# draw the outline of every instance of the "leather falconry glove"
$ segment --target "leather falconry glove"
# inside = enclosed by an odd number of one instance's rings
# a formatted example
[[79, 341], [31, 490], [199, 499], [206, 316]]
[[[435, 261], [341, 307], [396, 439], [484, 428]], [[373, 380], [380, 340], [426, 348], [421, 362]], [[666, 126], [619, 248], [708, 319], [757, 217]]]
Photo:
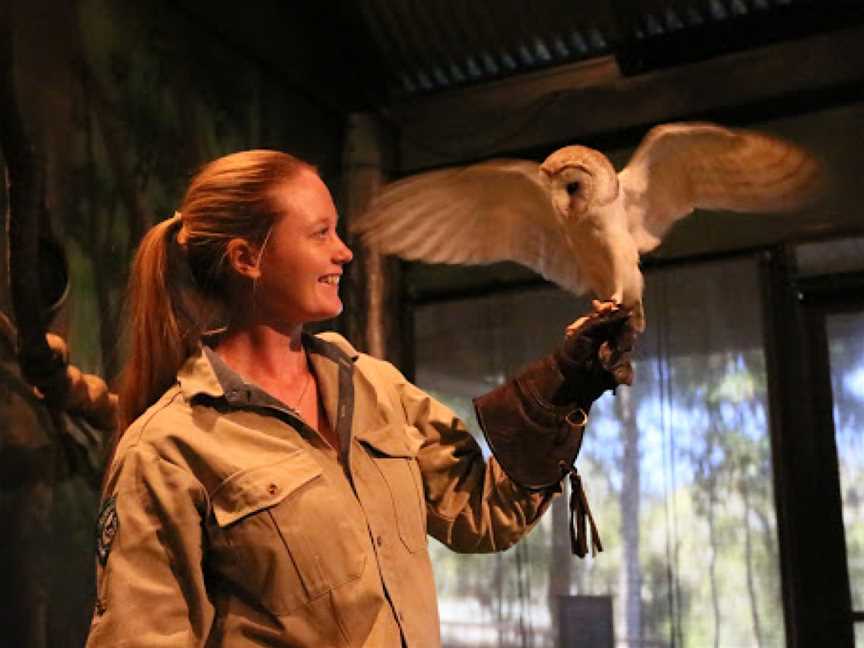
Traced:
[[594, 311], [568, 327], [563, 344], [553, 353], [533, 363], [508, 382], [473, 400], [477, 417], [493, 455], [510, 478], [524, 488], [537, 491], [554, 487], [569, 473], [571, 481], [571, 549], [582, 558], [587, 554], [586, 521], [590, 523], [592, 555], [603, 548], [574, 462], [579, 452], [591, 404], [607, 390], [632, 382], [633, 371], [629, 360], [636, 334], [628, 322], [632, 311], [609, 302], [594, 302]]

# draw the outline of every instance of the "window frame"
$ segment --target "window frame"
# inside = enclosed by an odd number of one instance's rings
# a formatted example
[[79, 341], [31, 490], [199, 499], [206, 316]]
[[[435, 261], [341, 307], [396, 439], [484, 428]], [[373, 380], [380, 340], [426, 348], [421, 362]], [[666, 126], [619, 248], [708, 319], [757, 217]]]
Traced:
[[[858, 272], [797, 278], [793, 244], [788, 243], [766, 248], [748, 249], [649, 263], [658, 267], [693, 264], [722, 258], [757, 255], [761, 275], [764, 348], [768, 386], [769, 425], [786, 643], [791, 648], [815, 645], [854, 647], [853, 623], [864, 621], [864, 611], [853, 612], [851, 604], [837, 455], [834, 437], [831, 385], [825, 317], [836, 312], [864, 309], [864, 272]], [[527, 277], [514, 281], [426, 294], [409, 290], [404, 311], [404, 336], [412, 379], [414, 370], [413, 308], [430, 303], [488, 295], [503, 291], [540, 287], [548, 282]]]

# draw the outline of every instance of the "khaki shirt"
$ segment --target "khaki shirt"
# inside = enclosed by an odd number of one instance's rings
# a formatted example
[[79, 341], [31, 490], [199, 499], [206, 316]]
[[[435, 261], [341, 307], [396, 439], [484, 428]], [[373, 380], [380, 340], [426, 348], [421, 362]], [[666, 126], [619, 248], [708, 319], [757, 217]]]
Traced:
[[427, 533], [459, 552], [488, 552], [506, 549], [526, 533], [548, 506], [555, 493], [529, 493], [511, 482], [493, 459], [485, 463], [477, 444], [452, 412], [406, 380], [392, 365], [358, 353], [336, 333], [303, 338], [327, 417], [340, 439], [341, 455], [284, 404], [238, 376], [206, 346], [182, 366], [175, 386], [125, 431], [110, 469], [99, 519], [97, 559], [97, 601], [87, 646], [156, 648], [167, 646], [417, 647], [440, 646], [436, 595], [427, 547]]

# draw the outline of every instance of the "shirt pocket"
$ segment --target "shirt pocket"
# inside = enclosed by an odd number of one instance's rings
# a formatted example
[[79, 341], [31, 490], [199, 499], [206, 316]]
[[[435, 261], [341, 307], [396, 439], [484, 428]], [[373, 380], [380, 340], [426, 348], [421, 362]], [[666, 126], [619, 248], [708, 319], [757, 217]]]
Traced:
[[366, 556], [356, 530], [345, 516], [334, 488], [314, 459], [301, 450], [277, 462], [243, 469], [227, 477], [211, 495], [215, 520], [225, 544], [216, 568], [220, 576], [238, 588], [240, 595], [253, 600], [276, 614], [286, 614], [342, 585], [360, 577], [365, 567]]
[[412, 426], [400, 424], [392, 424], [358, 436], [358, 440], [368, 448], [371, 459], [387, 488], [392, 504], [400, 538], [409, 552], [413, 553], [427, 547], [427, 524], [426, 505], [422, 477], [416, 458], [417, 453], [422, 443], [422, 437], [419, 431]]

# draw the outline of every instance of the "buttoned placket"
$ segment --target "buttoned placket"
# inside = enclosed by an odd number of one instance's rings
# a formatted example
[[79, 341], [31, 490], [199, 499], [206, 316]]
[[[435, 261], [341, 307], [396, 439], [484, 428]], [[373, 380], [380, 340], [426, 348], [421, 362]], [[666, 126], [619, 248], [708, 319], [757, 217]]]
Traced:
[[[392, 551], [389, 547], [389, 534], [385, 528], [376, 528], [376, 521], [381, 517], [373, 512], [380, 503], [367, 501], [356, 481], [358, 476], [353, 466], [352, 445], [357, 442], [352, 433], [355, 405], [353, 360], [336, 347], [313, 338], [304, 336], [304, 341], [310, 353], [318, 353], [337, 365], [337, 393], [335, 430], [340, 446], [337, 460], [342, 468], [342, 472], [364, 515], [364, 519], [376, 560], [384, 592], [406, 646], [408, 636], [404, 615], [394, 600], [394, 589], [398, 592], [399, 574], [391, 567], [399, 562], [394, 557], [387, 555]], [[228, 367], [211, 348], [204, 348], [218, 380], [223, 387], [225, 399], [230, 406], [244, 409], [248, 408], [271, 411], [297, 429], [301, 434], [314, 436], [326, 449], [334, 450], [329, 442], [294, 410], [259, 387], [243, 382], [241, 377]], [[359, 460], [367, 462], [373, 461], [358, 444], [357, 450], [363, 455]], [[271, 495], [275, 495], [279, 488], [279, 484], [273, 483], [268, 486]]]
[[350, 450], [353, 444], [357, 442], [358, 461], [371, 462], [372, 460], [360, 446], [352, 434], [353, 421], [355, 408], [354, 362], [334, 347], [329, 345], [321, 350], [325, 356], [337, 363], [338, 369], [337, 433], [343, 453], [343, 466], [350, 484], [363, 512], [367, 529], [375, 556], [385, 595], [391, 607], [395, 620], [406, 643], [408, 635], [404, 616], [393, 597], [394, 584], [398, 583], [399, 575], [390, 567], [398, 562], [387, 554], [390, 552], [387, 530], [376, 528], [376, 522], [380, 517], [371, 512], [370, 507], [373, 508], [379, 503], [367, 501], [363, 494], [362, 484], [356, 482], [358, 476], [355, 470]]
[[[333, 347], [327, 347], [323, 354], [338, 364], [338, 386], [337, 416], [336, 431], [340, 444], [342, 465], [348, 480], [364, 514], [366, 525], [382, 579], [382, 586], [404, 640], [407, 634], [404, 624], [404, 616], [395, 603], [392, 594], [392, 585], [399, 576], [389, 568], [395, 561], [388, 558], [384, 530], [375, 528], [375, 516], [369, 514], [368, 505], [355, 481], [356, 477], [350, 451], [354, 440], [352, 430], [355, 400], [354, 387], [354, 364], [350, 359]], [[371, 461], [368, 457], [363, 456], [363, 461]], [[332, 348], [336, 353], [326, 353]]]

